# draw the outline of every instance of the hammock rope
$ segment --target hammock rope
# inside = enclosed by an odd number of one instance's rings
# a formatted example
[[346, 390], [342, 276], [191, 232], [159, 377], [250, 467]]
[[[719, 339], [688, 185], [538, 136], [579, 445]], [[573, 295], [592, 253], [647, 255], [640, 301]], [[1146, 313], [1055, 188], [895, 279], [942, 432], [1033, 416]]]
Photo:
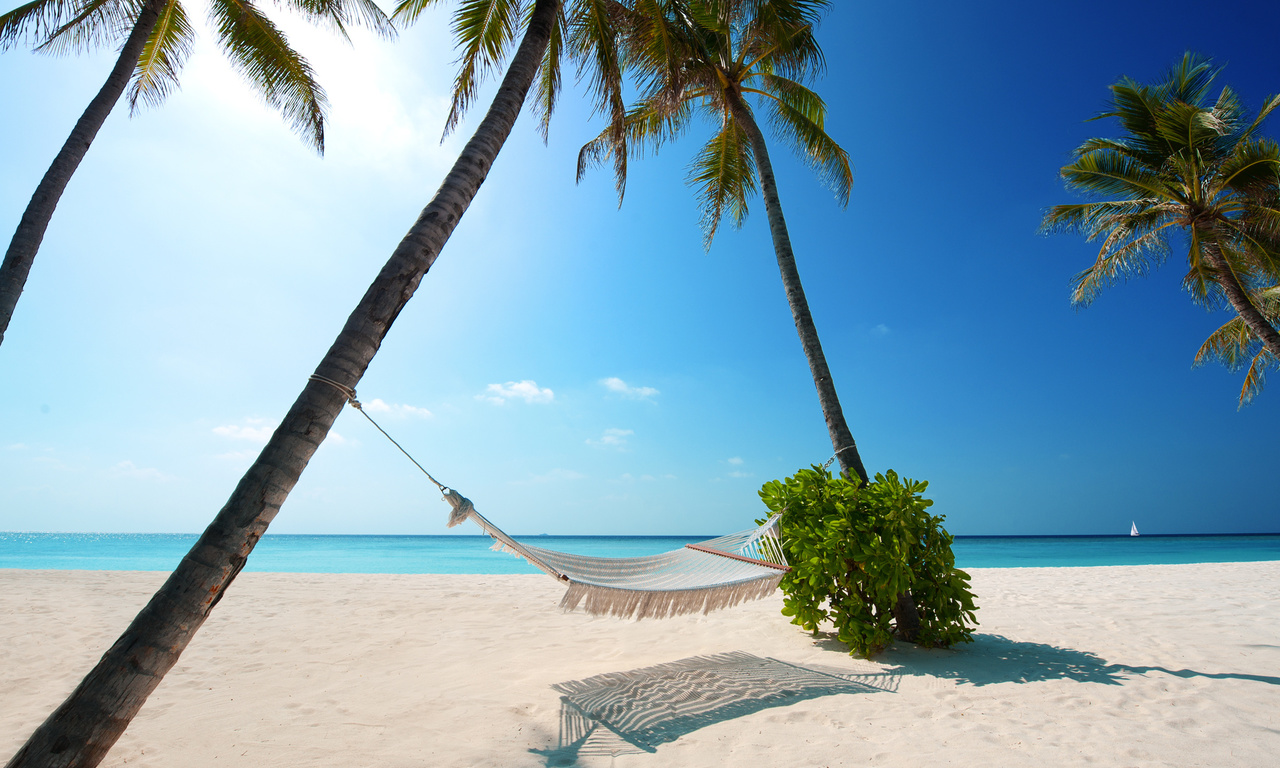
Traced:
[[777, 529], [780, 512], [759, 527], [685, 546], [681, 549], [650, 556], [627, 558], [606, 558], [572, 554], [523, 544], [511, 537], [479, 513], [469, 499], [439, 482], [367, 413], [356, 398], [355, 390], [325, 377], [313, 374], [310, 379], [336, 387], [356, 409], [436, 485], [452, 509], [447, 526], [453, 528], [469, 519], [495, 541], [491, 549], [521, 557], [535, 567], [568, 586], [560, 606], [568, 612], [581, 605], [589, 614], [641, 618], [659, 618], [692, 613], [704, 613], [772, 595], [788, 568]]

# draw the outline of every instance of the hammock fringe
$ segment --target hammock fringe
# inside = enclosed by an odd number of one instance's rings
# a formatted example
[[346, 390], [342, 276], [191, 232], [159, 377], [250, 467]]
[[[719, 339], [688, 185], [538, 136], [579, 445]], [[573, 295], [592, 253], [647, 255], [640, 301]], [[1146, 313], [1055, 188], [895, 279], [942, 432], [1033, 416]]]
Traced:
[[738, 605], [743, 602], [765, 598], [775, 591], [784, 574], [778, 572], [752, 580], [711, 587], [662, 591], [640, 591], [611, 588], [571, 581], [560, 605], [564, 611], [572, 611], [581, 604], [584, 610], [591, 615], [609, 615], [620, 618], [663, 618], [696, 613], [708, 614], [713, 611]]

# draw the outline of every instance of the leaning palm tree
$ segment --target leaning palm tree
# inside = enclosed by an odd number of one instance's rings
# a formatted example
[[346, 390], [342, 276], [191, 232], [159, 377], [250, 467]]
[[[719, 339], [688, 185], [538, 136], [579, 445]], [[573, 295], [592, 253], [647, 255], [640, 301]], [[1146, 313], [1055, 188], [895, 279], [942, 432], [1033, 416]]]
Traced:
[[[483, 17], [496, 6], [514, 7], [518, 22], [496, 31], [500, 43], [477, 60], [491, 68], [513, 44], [517, 30], [524, 30], [492, 103], [439, 188], [367, 290], [279, 426], [215, 518], [168, 579], [89, 674], [28, 740], [5, 767], [95, 766], [103, 758], [225, 594], [347, 402], [402, 308], [406, 305], [478, 191], [511, 130], [529, 90], [541, 71], [545, 76], [549, 45], [565, 28], [561, 0], [534, 0], [532, 5], [495, 0], [469, 0], [458, 10], [460, 19]], [[464, 46], [483, 24], [458, 25]], [[602, 50], [612, 46], [608, 27], [600, 27]], [[606, 0], [578, 0], [580, 5], [607, 6]], [[591, 59], [598, 62], [610, 58], [606, 50]], [[602, 75], [600, 80], [620, 82], [620, 76]], [[596, 94], [607, 102], [607, 86]]]
[[[1222, 325], [1204, 342], [1196, 354], [1194, 365], [1199, 366], [1211, 360], [1217, 360], [1233, 371], [1247, 368], [1239, 399], [1239, 407], [1243, 408], [1263, 389], [1266, 370], [1280, 367], [1280, 359], [1260, 343], [1257, 337], [1240, 317], [1236, 316]], [[1280, 285], [1274, 285], [1250, 295], [1251, 303], [1256, 306], [1273, 326], [1280, 323]]]
[[[61, 196], [104, 121], [127, 89], [131, 115], [142, 105], [158, 105], [177, 86], [180, 71], [193, 46], [195, 33], [179, 0], [34, 0], [0, 16], [0, 51], [34, 40], [37, 51], [56, 53], [92, 48], [124, 41], [108, 79], [82, 115], [34, 192], [0, 265], [0, 344], [9, 324], [40, 245]], [[306, 60], [293, 50], [283, 34], [252, 0], [209, 0], [210, 19], [223, 52], [270, 106], [280, 110], [294, 129], [321, 153], [323, 149], [323, 124], [326, 99]], [[371, 0], [286, 0], [284, 4], [315, 23], [329, 25], [345, 37], [347, 26], [354, 20], [387, 37], [394, 33], [390, 22]]]
[[1072, 302], [1086, 306], [1102, 289], [1122, 278], [1144, 274], [1168, 258], [1174, 235], [1186, 235], [1188, 270], [1182, 283], [1196, 302], [1209, 307], [1229, 305], [1254, 337], [1271, 355], [1280, 357], [1280, 332], [1250, 296], [1280, 276], [1280, 144], [1256, 135], [1263, 121], [1280, 103], [1280, 96], [1268, 98], [1256, 116], [1250, 121], [1236, 93], [1226, 86], [1211, 103], [1211, 89], [1218, 72], [1208, 60], [1188, 52], [1159, 83], [1145, 86], [1125, 77], [1113, 86], [1110, 108], [1095, 119], [1116, 118], [1126, 133], [1121, 139], [1093, 138], [1076, 149], [1074, 161], [1060, 170], [1068, 188], [1096, 199], [1092, 202], [1055, 206], [1045, 215], [1041, 231], [1072, 231], [1102, 242], [1095, 263], [1075, 276]]
[[640, 99], [627, 112], [622, 132], [611, 126], [581, 149], [577, 176], [606, 159], [613, 159], [620, 202], [625, 190], [625, 157], [658, 147], [682, 134], [695, 117], [709, 118], [718, 129], [693, 161], [688, 180], [699, 191], [705, 247], [709, 246], [726, 211], [740, 227], [748, 212], [748, 200], [760, 185], [783, 285], [841, 471], [865, 484], [869, 479], [844, 416], [799, 276], [766, 143], [749, 97], [759, 98], [780, 138], [798, 150], [832, 188], [841, 204], [847, 204], [852, 175], [847, 153], [825, 132], [825, 101], [803, 84], [823, 71], [824, 59], [813, 30], [829, 4], [827, 0], [637, 0], [626, 18], [624, 59], [639, 83]]

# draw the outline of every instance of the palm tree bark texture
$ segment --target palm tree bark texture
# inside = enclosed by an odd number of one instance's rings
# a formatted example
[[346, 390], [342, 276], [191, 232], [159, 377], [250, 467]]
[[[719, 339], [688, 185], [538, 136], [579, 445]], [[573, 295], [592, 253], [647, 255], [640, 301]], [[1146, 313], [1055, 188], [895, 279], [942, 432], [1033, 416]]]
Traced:
[[[68, 698], [47, 719], [8, 763], [7, 768], [89, 767], [99, 764], [227, 591], [348, 400], [344, 394], [329, 384], [310, 379], [271, 439], [235, 489], [229, 500], [158, 592]], [[437, 192], [377, 276], [314, 373], [354, 390], [395, 320], [436, 258], [486, 177], [515, 122], [550, 38], [561, 0], [536, 0], [530, 23], [489, 110]]]
[[147, 41], [156, 25], [166, 0], [147, 0], [106, 81], [79, 119], [59, 152], [41, 180], [23, 214], [0, 267], [0, 344], [9, 325], [38, 250], [63, 192], [108, 116], [124, 92], [139, 61]]

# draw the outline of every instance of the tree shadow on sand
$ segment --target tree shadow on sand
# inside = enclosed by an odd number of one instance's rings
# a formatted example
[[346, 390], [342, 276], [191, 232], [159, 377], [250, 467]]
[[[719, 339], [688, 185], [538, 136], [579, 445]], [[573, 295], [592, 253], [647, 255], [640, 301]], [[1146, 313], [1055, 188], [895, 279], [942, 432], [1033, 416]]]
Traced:
[[897, 676], [867, 664], [866, 674], [825, 667], [803, 666], [741, 652], [688, 658], [661, 665], [556, 684], [553, 688], [561, 693], [560, 734], [556, 748], [530, 751], [545, 757], [548, 766], [572, 765], [583, 755], [611, 755], [655, 752], [658, 745], [671, 742], [695, 730], [771, 708], [829, 695], [848, 693], [862, 694], [896, 690]]
[[[995, 634], [975, 634], [973, 643], [946, 650], [927, 649], [903, 645], [890, 648], [877, 660], [894, 666], [891, 671], [895, 674], [953, 679], [961, 683], [979, 686], [1001, 683], [1026, 683], [1065, 679], [1088, 683], [1122, 685], [1128, 677], [1158, 672], [1177, 677], [1247, 680], [1280, 686], [1280, 677], [1232, 672], [1208, 672], [1185, 669], [1176, 670], [1158, 666], [1134, 666], [1110, 663], [1093, 653], [1041, 643], [1017, 641]], [[818, 643], [824, 647], [843, 646], [831, 638]]]

